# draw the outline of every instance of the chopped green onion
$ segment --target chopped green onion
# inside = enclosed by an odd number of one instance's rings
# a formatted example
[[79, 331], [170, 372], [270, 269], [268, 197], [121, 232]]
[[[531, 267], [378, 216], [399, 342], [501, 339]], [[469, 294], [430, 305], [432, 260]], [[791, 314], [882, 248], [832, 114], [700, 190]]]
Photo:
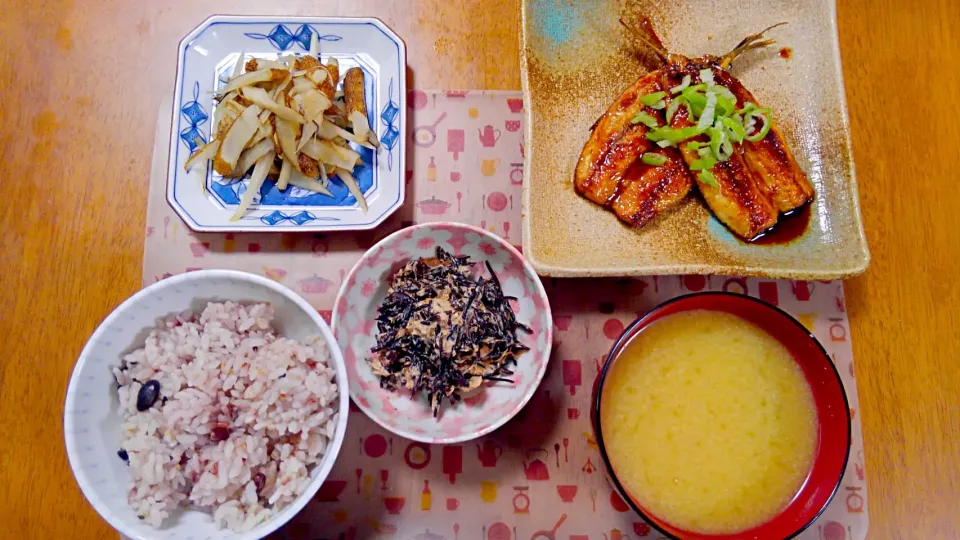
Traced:
[[706, 170], [701, 170], [697, 176], [699, 180], [703, 183], [711, 186], [715, 188], [719, 187], [714, 176], [710, 171]]
[[743, 108], [735, 111], [735, 114], [739, 114], [742, 115], [753, 110], [757, 109], [757, 107], [754, 103], [750, 102], [746, 102]]
[[667, 147], [674, 146], [675, 143], [671, 142], [673, 141], [666, 140], [661, 140], [656, 142], [657, 146], [661, 148], [665, 148]]
[[697, 124], [697, 129], [705, 130], [713, 125], [715, 112], [717, 103], [717, 95], [711, 91], [706, 94], [706, 104]]
[[735, 95], [726, 87], [718, 84], [713, 87], [714, 91], [719, 95], [726, 98], [736, 104], [737, 99]]
[[667, 126], [656, 128], [651, 130], [646, 136], [649, 140], [656, 142], [666, 140], [675, 143], [683, 141], [701, 134], [705, 131], [695, 126], [693, 126], [677, 129]]
[[695, 98], [699, 96], [704, 99], [706, 98], [703, 93], [707, 90], [706, 85], [698, 84], [699, 85], [691, 86], [681, 91], [681, 95], [689, 101], [691, 98]]
[[650, 94], [642, 96], [638, 99], [645, 105], [650, 106], [656, 103], [662, 99], [667, 96], [666, 92], [661, 91]]
[[[718, 120], [719, 124], [726, 130], [728, 138], [734, 142], [741, 143], [746, 134], [746, 131], [741, 123], [734, 119], [727, 117], [719, 117]], [[716, 123], [714, 127], [718, 127]]]
[[753, 125], [753, 119], [761, 119], [763, 123], [762, 127], [755, 133], [744, 137], [747, 141], [756, 142], [761, 140], [766, 137], [770, 130], [772, 121], [770, 117], [771, 113], [770, 109], [755, 109], [746, 114], [745, 119], [748, 123], [748, 125]]
[[697, 117], [701, 115], [706, 105], [707, 100], [706, 95], [700, 92], [700, 91], [705, 89], [705, 85], [698, 85], [686, 88], [682, 93], [682, 95], [689, 105], [690, 112]]
[[663, 164], [668, 160], [665, 156], [659, 154], [653, 153], [644, 153], [641, 157], [643, 163], [653, 166], [658, 166]]
[[687, 144], [687, 146], [692, 150], [699, 150], [704, 147], [705, 147], [709, 146], [707, 145], [709, 144], [696, 141], [692, 141]]
[[730, 159], [734, 152], [733, 143], [729, 139], [725, 138], [720, 147], [719, 157], [722, 161], [726, 161]]
[[712, 70], [713, 69], [707, 68], [700, 70], [699, 74], [702, 81], [708, 85], [708, 87], [714, 84], [714, 78]]
[[709, 146], [701, 148], [697, 149], [697, 152], [700, 157], [703, 157], [712, 154], [712, 150]]
[[696, 171], [708, 170], [712, 169], [717, 162], [718, 161], [711, 156], [705, 156], [690, 163], [690, 169]]
[[668, 125], [670, 125], [674, 116], [679, 109], [681, 104], [685, 103], [685, 100], [682, 96], [678, 96], [670, 102], [666, 110], [666, 120]]
[[657, 128], [658, 124], [657, 120], [652, 116], [646, 113], [641, 111], [631, 120], [631, 124], [636, 124], [641, 123], [649, 128]]
[[712, 127], [707, 130], [707, 133], [710, 138], [710, 148], [714, 156], [721, 161], [727, 161], [733, 155], [733, 146], [727, 138], [725, 130], [722, 130], [715, 127]]
[[663, 110], [666, 106], [666, 102], [662, 99], [652, 105], [650, 105], [650, 107], [656, 110]]
[[679, 93], [685, 89], [690, 86], [691, 78], [689, 74], [684, 76], [680, 84], [677, 86], [670, 88], [671, 94], [675, 94]]
[[[735, 109], [735, 99], [733, 102], [726, 97], [719, 93], [717, 93], [717, 105], [718, 109], [717, 113], [721, 116], [729, 116], [734, 113]], [[722, 88], [718, 86], [717, 88]]]

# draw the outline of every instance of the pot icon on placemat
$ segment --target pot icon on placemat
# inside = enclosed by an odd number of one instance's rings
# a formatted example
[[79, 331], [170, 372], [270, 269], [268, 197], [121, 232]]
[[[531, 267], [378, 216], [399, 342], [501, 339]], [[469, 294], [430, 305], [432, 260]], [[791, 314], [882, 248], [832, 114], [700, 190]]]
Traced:
[[434, 196], [429, 199], [420, 201], [417, 206], [425, 215], [444, 215], [450, 207], [450, 203], [439, 199]]
[[333, 282], [326, 278], [315, 275], [298, 281], [298, 285], [303, 293], [312, 294], [322, 294], [328, 291]]

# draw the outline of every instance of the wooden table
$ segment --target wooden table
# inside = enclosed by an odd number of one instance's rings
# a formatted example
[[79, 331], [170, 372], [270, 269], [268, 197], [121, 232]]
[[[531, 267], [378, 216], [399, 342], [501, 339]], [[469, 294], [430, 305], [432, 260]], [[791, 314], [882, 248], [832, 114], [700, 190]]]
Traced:
[[[162, 2], [54, 0], [13, 0], [0, 18], [0, 182], [5, 203], [0, 206], [0, 330], [11, 339], [0, 363], [0, 519], [10, 538], [112, 538], [114, 534], [83, 498], [69, 470], [62, 435], [62, 403], [70, 371], [83, 343], [109, 311], [140, 287], [146, 192], [157, 111], [162, 99], [173, 90], [177, 41], [204, 18], [214, 12], [365, 15], [379, 16], [407, 40], [412, 87], [519, 89], [517, 1], [424, 1], [416, 10], [406, 1], [383, 7], [380, 0], [262, 2], [252, 1], [169, 0]], [[840, 35], [862, 204], [874, 263], [865, 275], [846, 284], [865, 440], [872, 538], [958, 538], [960, 526], [960, 374], [960, 288], [955, 283], [960, 250], [960, 3], [949, 0], [915, 2], [848, 0], [839, 2]]]

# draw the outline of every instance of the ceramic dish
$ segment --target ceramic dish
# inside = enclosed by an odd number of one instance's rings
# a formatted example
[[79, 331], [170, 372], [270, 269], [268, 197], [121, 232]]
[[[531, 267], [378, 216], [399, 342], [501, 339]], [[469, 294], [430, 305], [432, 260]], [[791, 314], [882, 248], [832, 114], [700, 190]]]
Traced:
[[[442, 222], [413, 226], [388, 236], [365, 253], [344, 282], [336, 299], [332, 323], [334, 334], [343, 351], [347, 367], [350, 395], [357, 406], [384, 428], [409, 439], [429, 443], [450, 443], [466, 441], [490, 432], [507, 422], [530, 400], [546, 371], [552, 346], [552, 318], [546, 293], [537, 276], [518, 251], [500, 238], [482, 229], [463, 224]], [[489, 261], [500, 281], [504, 294], [519, 299], [513, 305], [518, 320], [531, 328], [530, 334], [518, 329], [519, 340], [531, 349], [519, 356], [512, 383], [490, 384], [453, 406], [445, 402], [440, 417], [434, 418], [425, 397], [410, 398], [409, 393], [381, 389], [379, 380], [365, 360], [376, 343], [377, 327], [375, 320], [393, 274], [413, 258], [435, 257], [437, 245], [456, 255], [466, 255], [479, 264]], [[477, 268], [481, 275], [486, 275], [486, 270]]]
[[[100, 325], [85, 346], [75, 366], [67, 391], [64, 414], [64, 433], [70, 466], [83, 493], [94, 508], [113, 527], [130, 538], [166, 538], [253, 539], [265, 537], [296, 515], [312, 498], [331, 471], [345, 435], [349, 410], [349, 399], [344, 387], [347, 376], [342, 357], [329, 328], [314, 308], [291, 290], [267, 278], [242, 272], [223, 270], [201, 270], [164, 279], [138, 292], [115, 309]], [[160, 531], [139, 520], [127, 502], [127, 495], [132, 486], [130, 471], [116, 454], [121, 438], [121, 416], [112, 368], [119, 365], [125, 353], [141, 347], [149, 329], [153, 328], [159, 318], [184, 311], [201, 309], [210, 301], [270, 302], [275, 309], [274, 327], [283, 336], [304, 340], [319, 336], [327, 342], [339, 392], [336, 404], [339, 416], [334, 436], [323, 458], [310, 472], [310, 482], [301, 496], [246, 534], [216, 527], [209, 512], [189, 508], [166, 519]]]
[[[526, 124], [523, 239], [525, 256], [542, 276], [611, 276], [681, 274], [721, 274], [832, 280], [861, 273], [870, 261], [861, 220], [840, 61], [834, 1], [826, 0], [806, 2], [751, 0], [731, 6], [706, 0], [677, 3], [652, 1], [571, 3], [558, 0], [524, 0], [523, 5], [523, 39], [522, 78], [527, 114]], [[807, 172], [816, 192], [806, 231], [793, 241], [778, 245], [754, 245], [740, 242], [692, 195], [675, 210], [638, 230], [626, 226], [606, 210], [575, 194], [572, 183], [574, 168], [591, 126], [621, 92], [654, 66], [617, 19], [637, 20], [641, 14], [649, 16], [667, 49], [689, 56], [726, 53], [745, 37], [781, 20], [790, 23], [769, 33], [779, 45], [744, 55], [733, 65], [733, 72], [774, 114], [801, 167]]]
[[[208, 232], [255, 231], [314, 231], [370, 229], [381, 223], [404, 202], [405, 138], [406, 55], [404, 42], [381, 21], [370, 18], [268, 17], [213, 16], [202, 23], [180, 42], [168, 166], [167, 200], [192, 230]], [[205, 142], [210, 139], [215, 105], [213, 92], [219, 87], [221, 77], [228, 76], [241, 52], [250, 57], [276, 58], [280, 54], [304, 54], [309, 48], [312, 34], [318, 35], [321, 58], [336, 57], [343, 72], [358, 65], [364, 71], [368, 114], [371, 125], [383, 145], [377, 152], [354, 145], [363, 162], [353, 173], [370, 207], [364, 215], [355, 199], [338, 179], [331, 179], [332, 197], [291, 187], [281, 193], [271, 179], [260, 190], [261, 202], [238, 221], [229, 221], [245, 189], [246, 180], [225, 183], [209, 164], [195, 166], [189, 173], [184, 171], [184, 163], [196, 147], [197, 137]]]
[[[651, 310], [627, 327], [614, 344], [598, 377], [593, 393], [591, 419], [610, 482], [630, 507], [660, 532], [671, 538], [698, 540], [731, 540], [735, 538], [792, 538], [808, 527], [827, 507], [839, 488], [848, 461], [851, 441], [851, 420], [848, 401], [840, 376], [830, 357], [816, 339], [800, 322], [781, 310], [755, 298], [733, 293], [709, 292], [676, 297]], [[632, 338], [658, 319], [678, 313], [695, 310], [717, 311], [736, 315], [763, 329], [783, 344], [801, 367], [812, 392], [818, 419], [816, 451], [810, 472], [796, 496], [778, 515], [758, 527], [732, 535], [712, 535], [692, 533], [677, 528], [645, 510], [630, 496], [619, 480], [608, 456], [604, 442], [600, 411], [604, 385], [618, 356]]]

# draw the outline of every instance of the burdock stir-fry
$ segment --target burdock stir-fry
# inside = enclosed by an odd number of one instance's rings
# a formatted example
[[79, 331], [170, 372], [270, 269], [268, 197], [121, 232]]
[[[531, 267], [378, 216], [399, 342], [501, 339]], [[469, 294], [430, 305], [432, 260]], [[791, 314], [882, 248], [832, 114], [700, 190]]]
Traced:
[[438, 246], [435, 258], [423, 258], [410, 262], [393, 276], [387, 298], [379, 308], [377, 345], [368, 361], [384, 388], [409, 390], [414, 394], [426, 391], [433, 414], [437, 416], [444, 397], [452, 403], [461, 400], [461, 393], [476, 389], [486, 381], [512, 382], [509, 377], [520, 353], [529, 349], [517, 340], [517, 329], [530, 330], [518, 321], [491, 266], [486, 264], [490, 277], [476, 279], [471, 276], [473, 263], [466, 257], [455, 257]]

